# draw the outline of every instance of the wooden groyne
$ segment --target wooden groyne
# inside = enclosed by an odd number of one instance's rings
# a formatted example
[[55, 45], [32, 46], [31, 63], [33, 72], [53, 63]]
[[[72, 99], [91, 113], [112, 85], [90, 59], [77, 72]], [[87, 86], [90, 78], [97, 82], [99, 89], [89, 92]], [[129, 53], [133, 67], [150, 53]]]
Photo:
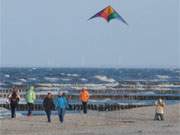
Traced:
[[[111, 104], [88, 104], [88, 108], [89, 110], [100, 111], [113, 111], [125, 109], [138, 108], [136, 107], [150, 106], [148, 105], [127, 105]], [[68, 106], [67, 110], [76, 111], [81, 111], [82, 109], [82, 105], [80, 104], [69, 104], [69, 108]], [[17, 106], [17, 110], [20, 111], [27, 111], [28, 109], [28, 108], [27, 104], [20, 104]], [[44, 109], [42, 105], [40, 104], [36, 104], [35, 103], [34, 108], [33, 110], [38, 111], [43, 111]], [[0, 107], [7, 108], [5, 109], [10, 109], [10, 105], [8, 104], [0, 104]], [[55, 110], [55, 109], [56, 108], [52, 109]]]
[[[161, 98], [164, 100], [180, 100], [180, 91], [154, 91], [153, 95], [152, 93], [151, 95], [152, 91], [143, 91], [138, 90], [128, 91], [124, 90], [118, 91], [119, 90], [114, 91], [110, 90], [102, 90], [100, 91], [90, 90], [90, 99], [93, 100], [98, 100], [100, 101], [106, 99], [115, 100], [130, 101], [137, 100], [156, 100], [160, 98]], [[122, 104], [107, 102], [109, 103], [103, 102], [104, 103], [99, 102], [101, 103], [92, 103], [88, 104], [88, 108], [91, 110], [104, 111], [111, 111], [115, 110], [128, 109], [136, 107], [148, 106], [147, 105], [139, 104], [140, 105], [128, 104]], [[75, 90], [70, 90], [66, 95], [68, 96], [66, 97], [71, 97], [71, 100], [75, 100], [78, 101], [79, 97], [79, 92], [81, 91]], [[82, 110], [82, 105], [79, 103], [75, 103], [70, 103], [69, 106], [68, 110]], [[0, 98], [5, 99], [6, 99], [11, 91], [10, 89], [3, 89], [5, 90], [0, 90]], [[47, 92], [45, 91], [38, 90], [36, 95], [37, 100], [41, 100], [46, 96]], [[20, 105], [19, 103], [17, 110], [22, 110], [20, 111], [27, 110], [27, 106], [25, 103], [21, 103]], [[19, 92], [22, 99], [26, 96], [25, 95], [26, 90], [24, 87], [23, 89], [19, 89]], [[34, 110], [43, 110], [43, 108], [42, 104], [35, 104], [34, 106]], [[4, 102], [0, 103], [0, 107], [3, 107], [8, 109], [10, 108], [9, 104], [3, 103]], [[55, 91], [53, 95], [55, 99], [57, 96], [57, 91]], [[149, 93], [149, 94], [146, 93], [150, 92]]]
[[[156, 94], [146, 94], [149, 92], [154, 92], [152, 91], [144, 91], [138, 90], [128, 91], [122, 90], [124, 91], [117, 91], [119, 90], [114, 91], [108, 90], [110, 91], [98, 91], [90, 90], [90, 95], [91, 99], [99, 99], [99, 100], [103, 99], [107, 99], [122, 100], [120, 99], [128, 100], [126, 99], [133, 100], [156, 100], [160, 98], [164, 99], [165, 100], [180, 100], [180, 90], [175, 90], [177, 91], [172, 90], [168, 91], [155, 91]], [[78, 99], [80, 91], [73, 90], [75, 91], [68, 91], [67, 96], [73, 97], [71, 98], [73, 99]], [[10, 89], [3, 89], [5, 90], [0, 90], [0, 98], [7, 98], [10, 93]], [[44, 92], [42, 93], [38, 91], [36, 95], [37, 95], [37, 99], [42, 99], [46, 96], [47, 92]], [[25, 89], [19, 89], [19, 92], [22, 98], [23, 97], [25, 96]], [[57, 95], [57, 91], [56, 94], [53, 94], [55, 98]]]

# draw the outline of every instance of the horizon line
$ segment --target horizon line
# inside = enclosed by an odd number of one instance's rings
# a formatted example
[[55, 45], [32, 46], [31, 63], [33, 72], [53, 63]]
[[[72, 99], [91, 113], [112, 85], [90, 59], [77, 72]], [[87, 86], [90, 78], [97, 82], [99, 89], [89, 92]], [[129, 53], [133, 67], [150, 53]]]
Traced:
[[145, 67], [141, 66], [143, 67], [133, 66], [135, 67], [131, 66], [128, 67], [124, 66], [120, 67], [114, 66], [0, 66], [0, 68], [66, 68], [68, 69], [77, 68], [81, 69], [79, 68], [89, 69], [87, 68], [98, 69], [180, 69], [180, 67]]

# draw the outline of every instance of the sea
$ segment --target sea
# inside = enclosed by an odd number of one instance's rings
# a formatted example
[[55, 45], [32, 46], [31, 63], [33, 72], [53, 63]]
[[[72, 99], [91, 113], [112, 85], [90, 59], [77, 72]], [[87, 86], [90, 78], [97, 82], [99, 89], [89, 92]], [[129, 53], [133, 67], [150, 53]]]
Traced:
[[[121, 87], [121, 83], [127, 86], [135, 83], [141, 86], [141, 84], [145, 84], [151, 85], [155, 84], [161, 89], [166, 89], [169, 91], [177, 91], [170, 94], [173, 95], [180, 96], [180, 69], [157, 69], [151, 68], [153, 69], [147, 68], [41, 68], [37, 67], [25, 68], [8, 68], [2, 67], [4, 68], [0, 68], [0, 94], [1, 90], [10, 88], [14, 86], [26, 86], [42, 84], [44, 90], [44, 86], [48, 86], [49, 89], [49, 84], [57, 84], [54, 86], [64, 86], [73, 87], [77, 85], [89, 86], [90, 89], [104, 89], [104, 86], [109, 87], [107, 88]], [[127, 100], [118, 99], [120, 100], [108, 99], [104, 99], [98, 100], [90, 99], [89, 103], [98, 104], [116, 104], [127, 105], [131, 104], [138, 105], [154, 105], [154, 100]], [[11, 112], [7, 111], [1, 110], [0, 117], [9, 116]], [[156, 95], [158, 94], [150, 91], [146, 92], [146, 88], [142, 90], [144, 91], [136, 94], [152, 94]], [[167, 100], [166, 103], [169, 104], [173, 104], [180, 103], [180, 100]], [[8, 100], [0, 97], [0, 103], [3, 104]], [[24, 104], [26, 100], [22, 98], [20, 103]], [[37, 104], [42, 103], [42, 100], [37, 100]], [[38, 112], [37, 110], [36, 114], [43, 114], [43, 111]], [[42, 86], [39, 91], [42, 92]], [[79, 101], [73, 101], [75, 103]], [[24, 113], [19, 113], [22, 114]]]
[[0, 68], [0, 88], [6, 88], [15, 85], [29, 85], [41, 83], [46, 83], [67, 84], [108, 84], [125, 81], [148, 82], [160, 82], [169, 83], [180, 82], [180, 69], [155, 69], [141, 68], [137, 69], [131, 68]]

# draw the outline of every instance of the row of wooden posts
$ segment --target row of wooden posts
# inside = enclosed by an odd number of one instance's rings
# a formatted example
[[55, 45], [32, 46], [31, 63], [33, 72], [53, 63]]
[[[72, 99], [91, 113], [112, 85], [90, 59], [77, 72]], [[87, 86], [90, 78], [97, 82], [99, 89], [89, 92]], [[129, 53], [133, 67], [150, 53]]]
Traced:
[[[146, 105], [127, 105], [111, 104], [88, 104], [88, 108], [89, 110], [102, 111], [113, 111], [117, 110], [128, 109], [140, 107], [144, 106]], [[74, 111], [78, 111], [82, 110], [82, 105], [80, 104], [69, 104], [69, 108], [68, 106], [67, 110]], [[21, 111], [25, 111], [29, 109], [28, 108], [27, 104], [20, 104], [17, 106], [17, 110]], [[36, 104], [35, 103], [34, 108], [33, 110], [37, 111], [41, 111], [44, 110], [43, 106], [40, 104]], [[0, 104], [0, 107], [7, 108], [5, 109], [10, 109], [10, 105], [8, 104]], [[54, 108], [53, 110], [55, 110]]]
[[[133, 93], [129, 94], [128, 92], [122, 93], [124, 92], [118, 93], [120, 92], [116, 93], [103, 93], [102, 90], [100, 94], [100, 92], [98, 93], [94, 93], [94, 91], [91, 95], [91, 99], [108, 99], [106, 98], [112, 99], [116, 99], [114, 100], [121, 99], [138, 100], [155, 100], [159, 98], [162, 98], [168, 100], [180, 100], [180, 93], [172, 94], [162, 94], [146, 95], [148, 94], [144, 95], [139, 95], [135, 93]], [[5, 89], [0, 91], [0, 98], [7, 98], [11, 91], [10, 89]], [[73, 99], [77, 99], [79, 96], [79, 92], [74, 93], [69, 92], [67, 95], [72, 97]], [[37, 94], [37, 99], [42, 99], [46, 96], [42, 94]], [[23, 89], [19, 89], [19, 92], [21, 95], [23, 97], [25, 93], [25, 90]], [[54, 96], [56, 96], [55, 94]]]
[[[180, 95], [172, 94], [168, 95], [163, 94], [149, 95], [137, 95], [134, 93], [128, 94], [127, 92], [125, 93], [121, 93], [117, 94], [109, 93], [111, 94], [106, 93], [102, 94], [103, 93], [96, 93], [91, 95], [91, 99], [96, 99], [101, 100], [106, 99], [123, 100], [156, 100], [160, 98], [162, 98], [166, 100], [180, 100]], [[90, 110], [105, 111], [110, 111], [123, 109], [127, 109], [131, 108], [145, 106], [143, 105], [129, 105], [111, 104], [105, 104], [107, 103], [101, 104], [95, 104], [91, 103], [87, 105]], [[82, 105], [78, 103], [74, 104], [74, 103], [69, 105], [69, 110], [80, 110], [82, 109]], [[0, 95], [1, 98], [7, 98], [10, 92], [10, 89], [3, 89], [5, 90], [1, 90]], [[19, 104], [17, 108], [17, 110], [21, 110], [22, 111], [27, 110], [27, 105], [25, 104]], [[71, 96], [72, 99], [77, 99], [79, 98], [79, 94], [78, 92], [74, 93], [69, 92], [71, 93], [71, 95], [69, 94], [66, 96]], [[43, 110], [43, 108], [42, 104], [35, 104], [34, 106], [34, 110]], [[0, 107], [4, 107], [8, 109], [10, 108], [9, 104], [2, 103], [1, 105], [0, 103]], [[19, 93], [20, 93], [22, 97], [24, 97], [25, 91], [25, 89], [19, 89]], [[38, 94], [37, 95], [37, 99], [43, 99], [45, 96], [46, 95]], [[56, 96], [55, 94], [54, 96]]]

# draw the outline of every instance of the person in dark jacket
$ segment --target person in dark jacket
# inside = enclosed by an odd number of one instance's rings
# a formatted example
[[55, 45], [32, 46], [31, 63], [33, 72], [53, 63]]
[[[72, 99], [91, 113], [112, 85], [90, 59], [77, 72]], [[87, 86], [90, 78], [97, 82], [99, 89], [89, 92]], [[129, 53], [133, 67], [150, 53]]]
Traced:
[[18, 105], [18, 103], [20, 99], [20, 97], [18, 93], [18, 90], [14, 88], [12, 91], [13, 92], [9, 95], [8, 99], [9, 98], [10, 105], [11, 109], [11, 118], [15, 118], [16, 116], [16, 109]]
[[51, 110], [55, 109], [54, 108], [54, 106], [53, 97], [51, 93], [48, 93], [46, 97], [44, 98], [43, 105], [45, 111], [47, 116], [48, 122], [51, 122]]

